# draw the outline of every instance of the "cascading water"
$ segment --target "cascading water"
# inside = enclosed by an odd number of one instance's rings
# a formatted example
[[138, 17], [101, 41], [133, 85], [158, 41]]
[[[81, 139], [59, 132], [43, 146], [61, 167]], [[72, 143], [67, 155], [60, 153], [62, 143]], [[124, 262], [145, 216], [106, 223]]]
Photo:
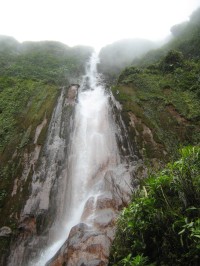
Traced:
[[[53, 150], [52, 158], [49, 163], [42, 164], [41, 168], [55, 168], [59, 161], [62, 165], [59, 170], [45, 170], [45, 181], [41, 182], [36, 177], [32, 187], [32, 195], [25, 206], [24, 213], [33, 213], [37, 208], [42, 209], [50, 209], [53, 203], [56, 216], [48, 229], [46, 244], [48, 248], [42, 250], [37, 259], [30, 259], [28, 265], [35, 266], [53, 265], [54, 261], [66, 264], [64, 265], [98, 265], [99, 261], [102, 261], [103, 265], [107, 264], [110, 245], [114, 236], [114, 225], [117, 212], [130, 197], [130, 170], [124, 162], [120, 155], [117, 143], [117, 128], [113, 120], [110, 103], [109, 102], [110, 96], [107, 91], [106, 93], [96, 69], [98, 61], [98, 56], [94, 53], [91, 58], [87, 68], [87, 72], [80, 87], [73, 120], [71, 118], [62, 125], [57, 116], [54, 122], [60, 123], [58, 132], [47, 142], [47, 146], [57, 146], [58, 157]], [[44, 206], [43, 196], [48, 189], [48, 195], [52, 200], [47, 199], [49, 206]], [[30, 245], [35, 246], [43, 239], [42, 235], [36, 242], [33, 239]], [[69, 140], [67, 145], [64, 140], [65, 138], [64, 134], [69, 134]], [[63, 105], [64, 100], [61, 96], [60, 101]], [[71, 132], [64, 130], [68, 126]], [[68, 251], [72, 249], [73, 245], [73, 255]], [[40, 198], [35, 205], [35, 198]], [[99, 251], [104, 244], [104, 251]], [[95, 252], [94, 245], [99, 246]], [[40, 193], [38, 192], [40, 185], [42, 188]], [[84, 237], [80, 237], [81, 229]], [[61, 109], [60, 111], [60, 116], [63, 116]], [[94, 264], [89, 264], [92, 260]], [[22, 261], [21, 265], [26, 265]], [[62, 254], [62, 258], [58, 257]]]
[[104, 176], [106, 171], [116, 166], [119, 162], [119, 158], [117, 146], [116, 144], [114, 126], [112, 121], [108, 99], [108, 95], [106, 95], [103, 87], [97, 84], [98, 78], [96, 68], [98, 57], [94, 54], [93, 54], [81, 87], [75, 113], [73, 133], [72, 134], [70, 151], [68, 161], [68, 187], [66, 193], [66, 213], [63, 213], [63, 220], [67, 222], [63, 227], [62, 232], [58, 232], [61, 236], [57, 243], [55, 243], [48, 249], [44, 252], [38, 262], [34, 262], [34, 265], [44, 265], [52, 256], [56, 249], [62, 245], [66, 239], [69, 232], [72, 227], [81, 222], [81, 217], [87, 200], [92, 197], [97, 197], [104, 192], [102, 190], [102, 176]]

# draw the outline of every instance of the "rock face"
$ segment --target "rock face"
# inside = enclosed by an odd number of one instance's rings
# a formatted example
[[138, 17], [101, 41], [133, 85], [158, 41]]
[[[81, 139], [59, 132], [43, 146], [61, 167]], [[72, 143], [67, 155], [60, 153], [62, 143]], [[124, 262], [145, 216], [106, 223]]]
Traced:
[[94, 232], [89, 229], [91, 228], [82, 222], [71, 229], [70, 236], [69, 234], [69, 239], [64, 245], [60, 251], [58, 255], [56, 255], [54, 259], [46, 265], [56, 266], [65, 264], [70, 266], [77, 265], [89, 265], [93, 266], [102, 265], [107, 265], [108, 261], [108, 257], [110, 244], [111, 240], [104, 234], [99, 231]]
[[[70, 122], [72, 118], [79, 85], [72, 85], [66, 90], [64, 87], [59, 98], [52, 117], [49, 128], [48, 136], [43, 150], [39, 149], [36, 156], [27, 164], [22, 174], [24, 180], [29, 173], [31, 168], [33, 169], [32, 183], [30, 189], [30, 195], [19, 217], [18, 231], [18, 235], [12, 242], [10, 255], [7, 261], [7, 265], [13, 266], [14, 265], [27, 266], [30, 260], [35, 258], [42, 248], [48, 241], [48, 233], [47, 228], [53, 223], [55, 218], [62, 209], [62, 202], [56, 200], [56, 197], [59, 197], [59, 192], [61, 195], [64, 187], [62, 182], [63, 178], [58, 179], [58, 177], [66, 166], [65, 161], [68, 152], [67, 147], [69, 140]], [[35, 137], [35, 142], [37, 142], [38, 136], [47, 120], [45, 120], [38, 126]], [[13, 195], [18, 187], [19, 180], [16, 180], [16, 183], [13, 189]], [[33, 164], [34, 166], [40, 157], [40, 164], [33, 168]], [[3, 230], [1, 234], [5, 234], [5, 230]], [[53, 203], [57, 201], [57, 205]]]
[[[45, 263], [38, 264], [37, 260], [41, 251], [44, 246], [48, 246], [50, 240], [54, 240], [54, 236], [58, 229], [57, 224], [62, 226], [62, 221], [70, 218], [62, 215], [66, 210], [65, 204], [67, 195], [67, 201], [71, 199], [70, 189], [72, 180], [67, 175], [67, 167], [66, 158], [70, 158], [69, 153], [70, 131], [73, 127], [73, 108], [77, 100], [78, 85], [73, 84], [67, 91], [62, 93], [51, 121], [48, 138], [42, 154], [40, 165], [35, 171], [32, 180], [32, 191], [21, 214], [19, 221], [17, 241], [13, 241], [11, 248], [12, 250], [7, 265], [11, 266], [16, 265], [25, 266], [30, 265], [34, 265], [44, 266]], [[88, 189], [88, 194], [91, 189], [96, 192], [86, 197], [87, 199], [84, 204], [82, 214], [77, 224], [71, 228], [67, 239], [56, 254], [46, 265], [53, 266], [73, 265], [88, 266], [103, 266], [108, 264], [109, 252], [111, 244], [114, 238], [116, 219], [120, 210], [125, 206], [130, 199], [131, 192], [130, 187], [130, 169], [127, 168], [125, 162], [120, 162], [118, 153], [111, 153], [108, 160], [102, 156], [102, 164], [98, 167], [94, 167], [94, 173], [92, 173], [87, 185], [84, 189]], [[117, 159], [119, 161], [116, 166]]]
[[[84, 195], [84, 206], [81, 212], [81, 217], [77, 224], [72, 227], [67, 240], [56, 254], [45, 266], [61, 266], [66, 265], [71, 266], [75, 265], [80, 266], [101, 266], [108, 265], [109, 253], [111, 244], [114, 238], [116, 219], [120, 210], [130, 201], [131, 189], [130, 161], [127, 157], [128, 164], [125, 163], [124, 154], [128, 157], [130, 153], [128, 145], [124, 145], [125, 138], [121, 131], [116, 129], [109, 105], [108, 99], [97, 84], [95, 68], [91, 59], [91, 67], [87, 82], [86, 88], [92, 88], [91, 90], [87, 90], [80, 95], [79, 100], [79, 104], [75, 118], [74, 144], [72, 147], [72, 153], [78, 162], [72, 160], [73, 170], [79, 175], [73, 175], [72, 185], [76, 178], [74, 194], [79, 190], [79, 196], [75, 197], [75, 201], [72, 200], [73, 208], [79, 207], [81, 194]], [[118, 144], [123, 142], [122, 147], [124, 153], [119, 152]], [[85, 193], [90, 195], [85, 197]]]
[[18, 228], [20, 232], [23, 232], [25, 234], [36, 234], [36, 220], [34, 216], [32, 215], [26, 215], [26, 216], [21, 218], [23, 219], [21, 220]]
[[129, 158], [131, 151], [125, 136], [125, 130], [119, 130], [121, 124], [115, 124], [115, 119], [109, 102], [111, 98], [101, 85], [96, 70], [97, 59], [94, 55], [91, 59], [91, 65], [83, 81], [77, 102], [78, 85], [73, 84], [67, 91], [63, 89], [51, 121], [45, 146], [40, 155], [40, 162], [32, 177], [31, 192], [22, 212], [19, 227], [19, 235], [17, 241], [13, 243], [7, 266], [19, 265], [24, 266], [73, 266], [77, 265], [84, 266], [103, 266], [108, 264], [110, 246], [114, 238], [116, 219], [120, 210], [130, 201], [131, 193], [131, 181], [132, 173], [135, 169], [138, 159]]
[[[108, 265], [109, 254], [112, 241], [114, 240], [116, 220], [120, 210], [130, 202], [131, 192], [131, 167], [124, 162], [121, 161], [116, 143], [114, 143], [115, 146], [111, 148], [112, 152], [108, 150], [108, 157], [105, 153], [105, 149], [104, 149], [102, 158], [98, 167], [94, 167], [96, 154], [100, 154], [101, 147], [95, 147], [95, 151], [94, 158], [91, 158], [93, 162], [88, 169], [91, 171], [91, 177], [86, 187], [89, 186], [88, 192], [90, 195], [91, 191], [97, 191], [90, 196], [85, 203], [79, 223], [71, 228], [68, 238], [52, 259], [46, 263], [46, 266], [61, 266], [65, 265], [70, 266], [104, 266]], [[127, 156], [131, 154], [127, 143], [124, 143], [125, 138], [121, 131], [118, 137], [118, 144], [123, 142], [122, 148]], [[98, 128], [98, 137], [101, 133], [103, 138], [105, 133], [100, 132], [103, 128], [105, 117], [100, 124], [100, 128]], [[112, 135], [115, 130], [111, 131], [111, 142], [115, 139], [115, 135]], [[132, 171], [135, 170], [136, 165], [132, 165]], [[96, 132], [92, 132], [91, 136], [96, 135]], [[82, 137], [78, 135], [77, 141]], [[92, 146], [92, 139], [91, 142], [87, 144]], [[84, 130], [80, 132], [80, 134], [84, 134]], [[79, 180], [81, 180], [81, 171], [80, 173]], [[105, 112], [106, 105], [103, 110]], [[90, 170], [94, 168], [94, 172]], [[110, 143], [107, 143], [108, 148]], [[95, 119], [95, 125], [97, 123]], [[92, 121], [88, 121], [89, 124]]]
[[131, 193], [130, 187], [128, 186], [129, 178], [128, 172], [124, 172], [123, 176], [116, 177], [118, 176], [113, 177], [113, 172], [110, 171], [105, 174], [104, 179], [103, 186], [104, 193], [96, 197], [90, 197], [86, 203], [83, 212], [81, 219], [81, 223], [78, 224], [71, 229], [68, 239], [57, 253], [45, 266], [60, 266], [64, 265], [73, 266], [106, 266], [108, 263], [110, 247], [115, 235], [115, 229], [116, 219], [121, 209], [129, 202]]

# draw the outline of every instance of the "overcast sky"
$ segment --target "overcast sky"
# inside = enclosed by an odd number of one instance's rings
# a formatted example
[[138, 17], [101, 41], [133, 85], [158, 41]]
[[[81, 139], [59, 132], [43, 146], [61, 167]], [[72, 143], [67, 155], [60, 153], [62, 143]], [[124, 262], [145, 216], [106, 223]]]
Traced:
[[95, 47], [100, 47], [120, 39], [129, 38], [144, 38], [152, 40], [161, 40], [170, 34], [170, 27], [188, 19], [190, 15], [196, 8], [200, 6], [200, 0], [0, 0], [0, 35], [7, 35], [15, 37], [20, 42], [28, 40], [34, 41], [45, 40], [55, 40], [60, 41], [71, 46], [80, 44], [89, 45]]

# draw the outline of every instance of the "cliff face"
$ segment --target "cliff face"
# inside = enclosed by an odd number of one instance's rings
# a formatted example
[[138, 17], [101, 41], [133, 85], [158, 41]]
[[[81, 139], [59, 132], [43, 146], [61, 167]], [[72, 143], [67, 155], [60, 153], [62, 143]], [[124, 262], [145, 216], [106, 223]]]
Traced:
[[[128, 143], [126, 136], [126, 131], [122, 124], [114, 123], [113, 117], [120, 116], [117, 104], [109, 93], [105, 91], [95, 70], [97, 58], [94, 54], [91, 58], [89, 67], [78, 92], [79, 86], [74, 84], [67, 89], [63, 88], [59, 97], [50, 122], [47, 136], [37, 164], [33, 169], [29, 185], [29, 191], [25, 205], [21, 209], [19, 217], [18, 231], [15, 239], [12, 239], [10, 254], [6, 262], [7, 265], [20, 265], [24, 266], [31, 265], [75, 265], [107, 265], [110, 247], [114, 237], [116, 219], [119, 212], [130, 201], [131, 193], [131, 175], [137, 167], [138, 159], [136, 155], [130, 163], [131, 148]], [[35, 137], [36, 143], [42, 127], [46, 123], [45, 119], [37, 129]], [[116, 107], [116, 112], [112, 112], [111, 104]], [[123, 157], [118, 146], [123, 150]], [[60, 247], [60, 249], [52, 259], [52, 257]]]
[[169, 85], [170, 83], [174, 82], [173, 77], [168, 77], [166, 78], [162, 76], [143, 72], [144, 73], [136, 73], [124, 76], [124, 79], [119, 82], [117, 86], [113, 86], [112, 90], [114, 95], [122, 105], [122, 116], [128, 128], [130, 139], [136, 143], [142, 157], [145, 158], [151, 162], [153, 166], [157, 167], [158, 165], [168, 161], [170, 157], [176, 156], [176, 150], [182, 145], [198, 144], [200, 140], [199, 138], [200, 128], [198, 107], [200, 103], [199, 99], [196, 95], [196, 92], [189, 92], [178, 89], [176, 83]]
[[78, 47], [70, 48], [60, 43], [52, 42], [44, 42], [36, 43], [28, 42], [21, 44], [10, 37], [0, 36], [0, 99], [0, 214], [0, 259], [1, 265], [5, 265], [5, 261], [9, 251], [10, 244], [19, 234], [34, 234], [38, 225], [33, 215], [22, 217], [21, 211], [30, 193], [30, 186], [33, 174], [38, 166], [38, 160], [42, 157], [41, 152], [44, 146], [50, 121], [58, 98], [62, 90], [67, 91], [70, 82], [79, 82], [85, 70], [85, 64], [91, 53], [92, 49], [88, 47]]
[[[60, 213], [64, 212], [63, 199], [61, 196], [65, 191], [65, 181], [61, 177], [61, 173], [65, 174], [64, 170], [66, 166], [65, 160], [68, 155], [69, 138], [71, 129], [71, 120], [73, 116], [74, 107], [78, 89], [78, 85], [74, 85], [66, 89], [63, 88], [59, 97], [51, 119], [48, 132], [44, 146], [41, 152], [39, 151], [40, 157], [35, 159], [33, 166], [29, 161], [26, 167], [26, 171], [33, 168], [31, 178], [29, 176], [29, 189], [25, 203], [20, 212], [18, 224], [18, 232], [16, 235], [16, 239], [13, 239], [10, 250], [10, 255], [7, 261], [7, 265], [27, 265], [38, 254], [45, 244], [49, 241], [48, 237], [50, 233], [50, 229], [54, 221], [60, 218]], [[19, 188], [19, 187], [16, 188], [16, 192]], [[22, 174], [23, 177], [24, 170]]]

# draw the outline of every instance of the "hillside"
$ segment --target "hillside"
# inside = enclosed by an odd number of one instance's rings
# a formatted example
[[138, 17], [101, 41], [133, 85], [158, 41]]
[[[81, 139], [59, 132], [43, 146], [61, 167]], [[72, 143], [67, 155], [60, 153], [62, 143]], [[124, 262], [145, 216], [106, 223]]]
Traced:
[[200, 9], [198, 9], [190, 15], [190, 20], [177, 25], [175, 25], [171, 28], [172, 38], [169, 42], [162, 47], [158, 49], [152, 50], [148, 52], [143, 56], [141, 58], [133, 60], [133, 65], [136, 66], [141, 66], [143, 67], [157, 62], [164, 56], [166, 56], [167, 52], [172, 49], [176, 49], [182, 52], [183, 55], [185, 59], [196, 60], [194, 61], [199, 60], [200, 56], [200, 48], [199, 44], [200, 40]]
[[[0, 228], [5, 225], [16, 231], [18, 220], [18, 216], [28, 193], [27, 189], [30, 182], [29, 178], [34, 171], [33, 167], [37, 162], [41, 148], [45, 142], [48, 126], [62, 86], [66, 91], [71, 83], [78, 83], [85, 70], [85, 64], [93, 49], [89, 47], [75, 47], [71, 48], [61, 43], [48, 41], [42, 42], [26, 42], [21, 44], [11, 37], [4, 36], [0, 36], [0, 214]], [[3, 265], [3, 260], [4, 256], [8, 250], [8, 246], [10, 241], [10, 237], [0, 237], [0, 264]]]
[[[13, 142], [15, 136], [18, 138], [17, 132], [23, 135], [24, 130], [26, 131], [33, 122], [34, 128], [30, 131], [34, 131], [36, 125], [43, 120], [45, 113], [49, 118], [61, 86], [68, 86], [72, 83], [81, 81], [79, 79], [85, 70], [85, 63], [91, 53], [92, 49], [88, 47], [76, 47], [70, 48], [62, 43], [46, 41], [47, 42], [27, 42], [20, 44], [11, 37], [1, 36], [0, 39], [0, 92], [1, 96], [0, 115], [1, 130], [0, 137], [0, 152], [5, 151], [12, 139]], [[23, 120], [24, 125], [21, 124]], [[1, 155], [3, 157], [5, 152]]]
[[[182, 32], [161, 49], [164, 54], [160, 59], [149, 65], [147, 63], [147, 55], [143, 57], [144, 60], [142, 68], [142, 58], [138, 65], [127, 68], [121, 72], [117, 83], [112, 89], [114, 95], [122, 105], [122, 114], [129, 127], [131, 137], [135, 139], [139, 146], [141, 153], [149, 158], [162, 159], [167, 156], [172, 156], [179, 145], [198, 144], [200, 140], [200, 82], [199, 78], [200, 66], [199, 59], [200, 51], [198, 52], [199, 46], [197, 41], [200, 35], [196, 33], [200, 31], [200, 25], [193, 22], [199, 9], [191, 17], [191, 21], [187, 25]], [[160, 49], [154, 52], [154, 56], [160, 53]], [[185, 44], [186, 38], [188, 43]], [[185, 48], [189, 45], [188, 49]]]
[[[200, 236], [199, 231], [199, 173], [200, 115], [200, 80], [199, 76], [200, 70], [200, 45], [200, 8], [192, 14], [189, 22], [174, 26], [172, 30], [174, 37], [170, 42], [161, 48], [150, 52], [138, 60], [133, 61], [134, 66], [128, 67], [121, 72], [116, 85], [112, 87], [113, 94], [121, 104], [123, 118], [128, 128], [130, 139], [136, 143], [148, 169], [147, 179], [138, 181], [139, 185], [129, 206], [123, 210], [122, 214], [117, 223], [117, 234], [112, 248], [109, 265], [140, 265], [144, 266], [163, 265], [199, 265], [200, 260], [199, 255]], [[165, 163], [172, 161], [164, 168]], [[179, 148], [189, 145], [183, 149]]]
[[29, 42], [19, 43], [11, 37], [4, 36], [0, 36], [0, 75], [3, 76], [16, 77], [28, 79], [38, 79], [42, 80], [47, 83], [62, 85], [68, 83], [72, 83], [74, 77], [80, 76], [84, 71], [85, 65], [85, 60], [91, 52], [92, 48], [88, 47], [80, 46], [73, 47], [71, 48], [64, 44], [58, 42], [52, 41], [33, 42]]

